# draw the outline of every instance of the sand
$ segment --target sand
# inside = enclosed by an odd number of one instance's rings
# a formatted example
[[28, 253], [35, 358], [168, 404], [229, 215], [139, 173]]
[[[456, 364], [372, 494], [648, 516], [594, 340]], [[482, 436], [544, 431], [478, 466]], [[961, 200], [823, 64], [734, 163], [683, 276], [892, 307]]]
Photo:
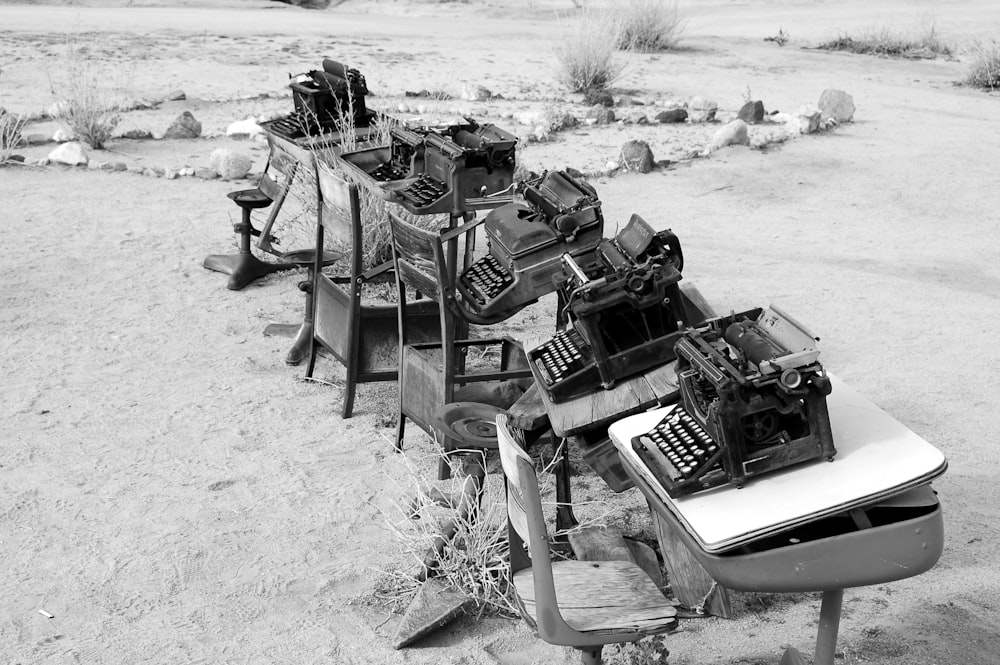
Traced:
[[[289, 340], [261, 334], [266, 324], [301, 318], [300, 272], [274, 275], [237, 292], [225, 290], [225, 277], [200, 267], [206, 254], [234, 251], [236, 210], [224, 194], [247, 183], [164, 178], [63, 167], [0, 167], [0, 225], [9, 243], [0, 262], [0, 558], [0, 660], [6, 663], [446, 663], [523, 665], [578, 660], [574, 651], [542, 644], [520, 620], [468, 617], [405, 651], [391, 649], [399, 609], [381, 598], [383, 571], [411, 568], [412, 560], [387, 524], [413, 483], [403, 458], [392, 451], [394, 384], [362, 386], [352, 420], [339, 418], [342, 370], [326, 359], [315, 383], [282, 362]], [[681, 52], [633, 56], [616, 90], [655, 104], [702, 95], [718, 102], [723, 119], [733, 116], [748, 94], [771, 109], [791, 112], [832, 86], [855, 96], [855, 122], [758, 151], [740, 145], [690, 160], [720, 125], [582, 127], [518, 149], [526, 167], [599, 171], [630, 137], [648, 140], [656, 157], [676, 162], [651, 174], [593, 178], [611, 230], [635, 211], [658, 228], [672, 228], [685, 244], [685, 273], [720, 311], [777, 303], [817, 333], [825, 366], [947, 454], [951, 468], [935, 485], [944, 509], [947, 539], [939, 565], [920, 577], [846, 592], [837, 662], [920, 665], [997, 663], [1000, 596], [996, 426], [999, 308], [996, 96], [955, 85], [968, 66], [963, 46], [998, 32], [1000, 9], [987, 2], [718, 2], [692, 5]], [[477, 119], [513, 126], [512, 114], [558, 109], [583, 115], [584, 108], [554, 82], [551, 37], [570, 3], [348, 3], [322, 13], [256, 0], [249, 2], [96, 2], [56, 5], [0, 3], [0, 106], [37, 115], [55, 101], [67, 41], [89, 44], [99, 63], [123, 74], [133, 98], [154, 98], [181, 88], [189, 99], [125, 114], [122, 126], [162, 131], [179, 112], [192, 110], [208, 137], [189, 141], [112, 141], [94, 160], [174, 168], [204, 166], [216, 147], [248, 152], [259, 174], [267, 157], [263, 144], [225, 138], [229, 122], [291, 108], [286, 76], [314, 68], [328, 55], [361, 67], [379, 101], [396, 108], [406, 90], [451, 90], [482, 84], [506, 99], [491, 102], [437, 101], [427, 113], [471, 112]], [[810, 653], [820, 598], [809, 595], [738, 596], [738, 618], [686, 620], [667, 640], [674, 664], [774, 663], [788, 644]], [[929, 24], [960, 48], [955, 59], [901, 61], [811, 50], [819, 41], [874, 26], [908, 29]], [[648, 516], [636, 491], [615, 495], [582, 468], [575, 494], [626, 521], [629, 534], [649, 536]], [[430, 479], [433, 443], [410, 426], [405, 461]], [[518, 323], [520, 333], [539, 333], [552, 324], [545, 303]], [[763, 40], [781, 28], [792, 39], [784, 48]], [[32, 161], [52, 150], [47, 144], [21, 151]], [[51, 131], [53, 123], [37, 122], [26, 131]]]

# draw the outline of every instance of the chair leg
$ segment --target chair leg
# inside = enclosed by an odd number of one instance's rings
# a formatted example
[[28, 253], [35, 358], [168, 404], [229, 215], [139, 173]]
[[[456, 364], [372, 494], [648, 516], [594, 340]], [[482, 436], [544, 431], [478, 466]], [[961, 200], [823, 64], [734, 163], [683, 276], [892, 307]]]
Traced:
[[405, 415], [400, 411], [398, 415], [395, 445], [395, 452], [402, 452], [403, 448], [403, 440], [405, 428]]
[[598, 646], [594, 648], [581, 648], [581, 658], [583, 665], [601, 665], [602, 661], [602, 646]]
[[[342, 418], [345, 419], [351, 418], [353, 410], [353, 406], [357, 383], [355, 374], [348, 368], [346, 379], [344, 393], [344, 400], [342, 410]], [[401, 449], [401, 437], [397, 446]]]

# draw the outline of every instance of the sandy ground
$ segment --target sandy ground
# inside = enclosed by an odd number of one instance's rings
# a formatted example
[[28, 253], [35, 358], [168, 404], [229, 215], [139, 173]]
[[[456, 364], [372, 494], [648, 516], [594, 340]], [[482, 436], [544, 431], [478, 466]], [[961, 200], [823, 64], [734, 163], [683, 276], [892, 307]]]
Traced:
[[[378, 597], [379, 571], [410, 567], [406, 553], [385, 524], [411, 481], [400, 458], [391, 452], [394, 385], [361, 387], [354, 419], [340, 420], [339, 369], [327, 360], [317, 384], [283, 363], [287, 339], [262, 336], [264, 325], [301, 316], [300, 275], [284, 273], [234, 293], [200, 264], [205, 255], [233, 250], [231, 183], [25, 166], [0, 168], [0, 225], [10, 244], [0, 260], [0, 559], [0, 661], [7, 663], [572, 663], [576, 653], [539, 642], [519, 620], [466, 618], [406, 651], [390, 648], [399, 614]], [[793, 110], [831, 86], [849, 91], [857, 102], [856, 122], [762, 152], [739, 146], [647, 175], [595, 179], [611, 229], [636, 211], [659, 228], [672, 227], [685, 244], [686, 274], [720, 310], [777, 303], [819, 333], [826, 366], [947, 454], [951, 469], [936, 484], [946, 515], [947, 543], [938, 567], [918, 578], [846, 592], [838, 662], [931, 665], [996, 663], [1000, 657], [1000, 555], [997, 550], [999, 452], [991, 437], [1000, 390], [995, 332], [1000, 329], [996, 97], [953, 85], [965, 73], [963, 60], [895, 61], [801, 49], [843, 31], [932, 24], [958, 46], [998, 33], [1000, 9], [988, 2], [718, 2], [691, 6], [684, 51], [633, 57], [618, 89], [653, 102], [702, 95], [719, 101], [722, 116], [735, 114], [748, 88], [771, 109]], [[255, 98], [284, 90], [288, 74], [315, 68], [326, 55], [359, 65], [387, 105], [413, 89], [460, 91], [464, 85], [483, 84], [507, 99], [488, 103], [443, 102], [436, 112], [465, 111], [504, 126], [506, 113], [557, 108], [583, 112], [552, 80], [551, 34], [559, 6], [546, 2], [484, 6], [378, 3], [313, 13], [259, 0], [248, 3], [88, 3], [63, 6], [0, 3], [0, 105], [36, 114], [55, 101], [51, 88], [66, 41], [83, 40], [111, 68], [127, 72], [132, 97], [156, 97], [179, 87], [190, 99], [126, 116], [122, 123], [161, 131], [180, 111], [191, 108], [212, 138], [191, 141], [115, 142], [94, 158], [171, 166], [203, 166], [217, 146], [247, 150], [261, 169], [266, 151], [218, 136], [232, 120], [291, 107], [288, 97]], [[808, 651], [816, 630], [818, 596], [741, 596], [739, 618], [687, 621], [668, 640], [672, 664], [774, 663], [786, 644]], [[715, 127], [610, 127], [572, 130], [520, 150], [528, 167], [600, 168], [628, 138], [647, 138], [659, 159], [701, 148]], [[635, 535], [649, 532], [636, 492], [613, 496], [585, 469], [577, 479], [578, 496], [612, 507]], [[411, 426], [406, 458], [430, 477], [432, 443]], [[550, 325], [544, 312], [521, 321], [521, 331], [534, 334]], [[784, 49], [762, 40], [782, 28], [793, 40]], [[30, 158], [45, 156], [46, 146], [25, 151]]]

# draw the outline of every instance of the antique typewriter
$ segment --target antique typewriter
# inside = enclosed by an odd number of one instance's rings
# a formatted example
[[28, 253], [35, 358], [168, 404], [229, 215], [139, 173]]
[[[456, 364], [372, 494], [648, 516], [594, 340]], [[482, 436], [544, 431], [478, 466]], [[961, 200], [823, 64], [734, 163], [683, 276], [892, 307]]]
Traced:
[[748, 478], [817, 458], [832, 460], [836, 453], [825, 398], [831, 391], [831, 382], [817, 359], [816, 338], [791, 317], [772, 305], [706, 321], [704, 326], [687, 330], [676, 344], [677, 370], [682, 402], [649, 432], [632, 439], [632, 446], [671, 497], [678, 497], [725, 484], [742, 486]]
[[592, 254], [603, 238], [604, 221], [596, 191], [587, 183], [579, 181], [562, 171], [552, 171], [533, 182], [521, 186], [524, 203], [509, 203], [492, 210], [483, 222], [490, 252], [474, 263], [459, 276], [457, 287], [469, 309], [481, 317], [508, 317], [532, 302], [556, 289], [554, 278], [562, 272], [562, 255], [567, 254], [574, 257]]
[[633, 214], [628, 224], [613, 240], [602, 240], [587, 262], [580, 263], [567, 253], [562, 256], [564, 271], [556, 278], [556, 287], [562, 294], [570, 326], [528, 354], [531, 368], [539, 386], [557, 403], [601, 389], [610, 389], [620, 380], [670, 362], [674, 357], [673, 348], [686, 321], [678, 284], [683, 266], [683, 256], [679, 241], [670, 230], [655, 233], [640, 216]]
[[292, 141], [339, 133], [340, 128], [351, 125], [356, 129], [368, 129], [377, 115], [367, 109], [365, 100], [368, 90], [364, 76], [357, 70], [330, 59], [323, 59], [322, 70], [314, 70], [295, 76], [289, 86], [292, 91], [294, 112], [288, 116], [264, 123], [265, 129]]

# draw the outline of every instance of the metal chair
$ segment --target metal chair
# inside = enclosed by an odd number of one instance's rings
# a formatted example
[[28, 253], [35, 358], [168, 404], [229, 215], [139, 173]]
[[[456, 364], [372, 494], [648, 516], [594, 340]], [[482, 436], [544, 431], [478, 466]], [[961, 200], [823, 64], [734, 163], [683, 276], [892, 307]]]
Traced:
[[[251, 252], [251, 237], [268, 233], [286, 197], [292, 181], [299, 166], [299, 160], [289, 153], [277, 147], [272, 137], [267, 134], [270, 151], [267, 165], [256, 187], [231, 192], [226, 195], [242, 210], [240, 222], [234, 224], [234, 232], [240, 236], [239, 254], [227, 255], [210, 255], [203, 260], [204, 268], [230, 275], [227, 286], [231, 290], [240, 290], [251, 282], [270, 273], [300, 267], [302, 263], [289, 261], [263, 262]], [[264, 233], [252, 225], [252, 211], [271, 206]]]
[[522, 616], [544, 642], [580, 649], [583, 665], [600, 665], [603, 645], [636, 641], [646, 636], [664, 633], [676, 625], [676, 612], [646, 573], [636, 564], [623, 561], [552, 561], [534, 463], [519, 441], [519, 434], [510, 426], [506, 414], [497, 415], [497, 433], [501, 462], [506, 479], [510, 560], [510, 574]]
[[[443, 405], [459, 401], [480, 402], [506, 409], [532, 381], [526, 358], [519, 344], [510, 338], [467, 338], [468, 322], [455, 305], [454, 270], [446, 259], [447, 245], [461, 233], [461, 229], [445, 232], [425, 230], [412, 225], [390, 210], [389, 215], [398, 298], [399, 356], [399, 408], [395, 446], [401, 451], [407, 417], [429, 434], [435, 436], [435, 415]], [[412, 334], [414, 316], [406, 297], [407, 286], [438, 304], [440, 342], [418, 344]], [[499, 367], [466, 372], [466, 354], [473, 349], [488, 350], [499, 350]], [[473, 385], [491, 384], [494, 388], [507, 381], [515, 382], [517, 394], [492, 393], [486, 390], [474, 391]], [[445, 458], [439, 463], [439, 479], [448, 478], [451, 470]]]
[[[322, 271], [324, 254], [314, 252], [307, 317], [312, 319], [306, 376], [312, 378], [319, 350], [324, 347], [345, 366], [346, 374], [342, 418], [351, 418], [357, 383], [397, 380], [396, 364], [398, 344], [397, 306], [390, 304], [377, 304], [363, 300], [363, 289], [366, 284], [391, 281], [393, 264], [389, 260], [365, 272], [363, 264], [362, 220], [358, 186], [345, 180], [323, 161], [316, 159], [317, 208], [316, 247], [323, 248], [328, 233], [350, 248], [347, 271], [329, 276]], [[414, 334], [420, 340], [436, 340], [438, 313], [436, 303], [424, 300], [414, 304], [412, 313]]]

